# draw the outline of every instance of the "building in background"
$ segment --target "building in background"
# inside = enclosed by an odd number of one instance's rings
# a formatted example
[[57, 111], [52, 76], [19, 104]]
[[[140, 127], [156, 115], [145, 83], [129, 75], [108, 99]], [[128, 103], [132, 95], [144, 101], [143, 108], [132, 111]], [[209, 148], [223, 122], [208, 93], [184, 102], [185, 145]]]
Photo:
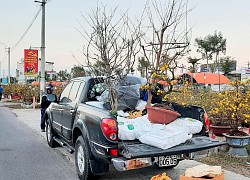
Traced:
[[248, 67], [242, 67], [241, 72], [241, 81], [246, 82], [244, 81], [250, 80], [250, 68]]
[[[210, 63], [209, 65], [208, 63], [208, 67], [207, 69], [207, 64], [201, 64], [200, 67], [200, 72], [224, 72], [222, 71], [222, 67], [221, 63], [218, 63], [217, 65], [214, 63]], [[237, 62], [236, 60], [235, 62], [231, 67], [230, 69], [233, 71], [234, 71], [236, 70]]]
[[18, 62], [17, 62], [16, 77], [16, 78], [18, 82], [19, 83], [24, 84], [26, 80], [25, 81], [24, 70], [24, 59], [22, 59]]

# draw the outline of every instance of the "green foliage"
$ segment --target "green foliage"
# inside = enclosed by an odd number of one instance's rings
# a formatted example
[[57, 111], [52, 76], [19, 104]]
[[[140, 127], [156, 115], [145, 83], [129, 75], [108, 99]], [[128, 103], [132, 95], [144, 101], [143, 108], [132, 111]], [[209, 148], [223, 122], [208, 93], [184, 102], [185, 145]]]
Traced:
[[234, 60], [235, 59], [229, 56], [226, 57], [224, 57], [220, 59], [220, 63], [222, 68], [222, 70], [226, 76], [227, 75], [232, 71], [232, 66], [236, 65], [236, 61]]
[[79, 77], [86, 76], [85, 70], [84, 70], [83, 66], [77, 65], [79, 66], [74, 65], [74, 66], [71, 70], [72, 79], [73, 78]]
[[204, 38], [196, 38], [195, 40], [196, 44], [198, 47], [197, 52], [199, 52], [203, 55], [201, 56], [206, 59], [208, 64], [209, 59], [210, 61], [211, 59], [212, 61], [213, 55], [215, 55], [215, 59], [216, 65], [218, 62], [218, 56], [220, 52], [225, 53], [226, 51], [226, 39], [223, 38], [223, 36], [221, 32], [217, 33], [217, 31], [215, 31], [213, 35], [209, 35]]
[[191, 63], [192, 65], [192, 67], [190, 71], [191, 73], [195, 73], [196, 71], [196, 66], [198, 63], [199, 60], [200, 62], [201, 58], [197, 58], [193, 57], [195, 58], [188, 57], [188, 63]]
[[148, 69], [150, 65], [150, 64], [147, 60], [146, 61], [144, 57], [139, 57], [138, 60], [139, 64], [138, 65], [138, 69], [137, 67], [138, 71], [140, 71], [142, 77], [146, 77], [148, 70]]
[[70, 74], [66, 71], [68, 70], [60, 70], [57, 74], [57, 78], [61, 81], [65, 81], [70, 79]]

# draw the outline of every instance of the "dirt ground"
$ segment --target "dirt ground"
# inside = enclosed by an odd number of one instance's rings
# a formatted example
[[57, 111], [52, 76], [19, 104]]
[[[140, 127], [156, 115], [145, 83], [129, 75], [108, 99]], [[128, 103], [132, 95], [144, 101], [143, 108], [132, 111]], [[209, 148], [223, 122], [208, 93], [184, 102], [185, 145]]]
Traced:
[[211, 165], [221, 166], [223, 169], [243, 175], [250, 178], [250, 143], [247, 147], [248, 153], [248, 157], [246, 158], [240, 158], [234, 157], [230, 155], [226, 152], [220, 152], [215, 154], [211, 154], [209, 157], [198, 159], [198, 161], [206, 164]]

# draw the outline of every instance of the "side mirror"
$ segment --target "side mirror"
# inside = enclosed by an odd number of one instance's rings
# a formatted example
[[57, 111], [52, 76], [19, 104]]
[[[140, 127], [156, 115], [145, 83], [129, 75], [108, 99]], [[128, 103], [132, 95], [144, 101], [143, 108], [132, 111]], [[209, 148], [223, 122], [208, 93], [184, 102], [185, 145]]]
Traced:
[[47, 94], [47, 100], [50, 102], [57, 102], [57, 96], [54, 94]]

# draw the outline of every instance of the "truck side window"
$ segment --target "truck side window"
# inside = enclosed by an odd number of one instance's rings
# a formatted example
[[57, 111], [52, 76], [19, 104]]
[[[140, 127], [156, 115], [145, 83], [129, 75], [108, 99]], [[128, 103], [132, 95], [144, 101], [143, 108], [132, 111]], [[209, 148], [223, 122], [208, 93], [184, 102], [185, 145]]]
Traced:
[[97, 101], [96, 96], [100, 96], [105, 90], [106, 88], [104, 83], [103, 82], [99, 82], [91, 85], [89, 90], [88, 93], [88, 100], [91, 101]]
[[68, 103], [69, 101], [69, 97], [68, 99], [69, 93], [73, 84], [73, 82], [70, 82], [64, 89], [61, 94], [60, 97], [59, 103]]
[[81, 82], [79, 81], [75, 82], [74, 82], [69, 95], [69, 102], [72, 102], [76, 99], [77, 95]]

